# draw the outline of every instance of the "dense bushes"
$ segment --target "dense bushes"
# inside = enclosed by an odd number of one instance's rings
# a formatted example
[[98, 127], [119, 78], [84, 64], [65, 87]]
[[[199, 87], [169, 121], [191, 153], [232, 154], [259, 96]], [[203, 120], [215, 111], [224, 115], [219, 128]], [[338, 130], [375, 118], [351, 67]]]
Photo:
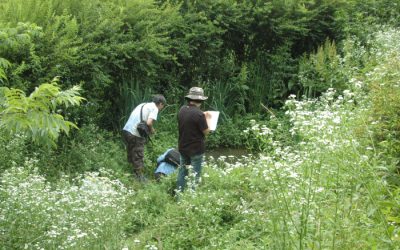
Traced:
[[102, 128], [119, 130], [123, 119], [134, 105], [147, 98], [142, 91], [136, 93], [134, 86], [140, 86], [141, 91], [147, 89], [152, 93], [161, 92], [173, 103], [180, 103], [176, 96], [169, 93], [195, 85], [201, 85], [211, 92], [214, 86], [219, 84], [218, 90], [239, 102], [232, 106], [227, 99], [216, 107], [231, 106], [225, 114], [232, 117], [238, 110], [242, 113], [260, 111], [259, 102], [278, 108], [290, 93], [301, 95], [304, 88], [296, 79], [298, 58], [304, 53], [311, 53], [328, 38], [333, 41], [340, 41], [346, 33], [357, 31], [354, 14], [361, 19], [388, 20], [396, 13], [373, 16], [365, 12], [374, 8], [385, 9], [390, 4], [387, 0], [377, 6], [372, 0], [362, 4], [355, 0], [350, 2], [338, 1], [238, 1], [230, 0], [208, 1], [111, 1], [44, 1], [30, 0], [25, 1], [3, 1], [0, 5], [1, 15], [0, 57], [7, 59], [11, 65], [4, 69], [9, 80], [3, 81], [6, 86], [19, 88], [25, 91], [32, 91], [38, 84], [59, 76], [62, 84], [68, 86], [82, 81], [85, 96], [92, 105], [89, 111], [83, 107], [79, 115], [84, 117], [87, 111], [87, 118], [80, 117], [82, 123], [94, 120]]

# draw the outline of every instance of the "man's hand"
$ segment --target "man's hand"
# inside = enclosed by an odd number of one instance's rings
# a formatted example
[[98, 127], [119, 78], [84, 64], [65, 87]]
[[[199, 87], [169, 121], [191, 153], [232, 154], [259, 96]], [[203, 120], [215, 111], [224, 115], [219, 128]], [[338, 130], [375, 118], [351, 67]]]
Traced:
[[[207, 120], [211, 119], [212, 115], [207, 111], [203, 112], [207, 121], [207, 124], [210, 122]], [[204, 135], [208, 135], [210, 133], [210, 129], [208, 127], [207, 129], [202, 131]]]
[[206, 119], [210, 119], [212, 116], [208, 111], [204, 111], [206, 112], [203, 112], [206, 118]]

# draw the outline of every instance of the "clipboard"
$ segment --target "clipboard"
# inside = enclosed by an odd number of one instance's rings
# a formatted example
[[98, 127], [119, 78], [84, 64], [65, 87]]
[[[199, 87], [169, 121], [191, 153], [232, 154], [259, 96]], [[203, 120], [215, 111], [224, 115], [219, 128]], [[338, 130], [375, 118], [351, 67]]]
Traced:
[[212, 116], [210, 118], [206, 118], [208, 127], [211, 131], [215, 131], [217, 126], [219, 115], [220, 112], [218, 111], [208, 111], [206, 112]]

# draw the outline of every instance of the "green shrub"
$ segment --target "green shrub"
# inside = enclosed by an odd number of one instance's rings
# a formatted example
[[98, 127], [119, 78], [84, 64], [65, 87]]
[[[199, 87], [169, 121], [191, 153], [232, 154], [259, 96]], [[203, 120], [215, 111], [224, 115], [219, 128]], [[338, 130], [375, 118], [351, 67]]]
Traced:
[[374, 135], [377, 145], [384, 153], [387, 160], [397, 165], [397, 169], [393, 171], [400, 175], [399, 169], [400, 165], [400, 84], [398, 80], [400, 76], [399, 70], [400, 66], [399, 60], [400, 56], [398, 39], [400, 39], [400, 33], [398, 29], [390, 29], [388, 30], [375, 33], [375, 37], [371, 41], [370, 45], [373, 49], [374, 62], [376, 62], [376, 66], [368, 72], [365, 80], [369, 87], [370, 91], [370, 98], [372, 102], [371, 116], [374, 126]]
[[80, 86], [75, 86], [70, 89], [62, 91], [57, 83], [57, 78], [50, 83], [45, 83], [37, 87], [28, 97], [22, 90], [4, 87], [0, 87], [0, 102], [1, 100], [0, 110], [1, 114], [0, 127], [10, 135], [20, 133], [25, 135], [36, 144], [48, 146], [55, 146], [55, 141], [62, 132], [68, 134], [71, 128], [78, 128], [72, 122], [65, 120], [61, 114], [60, 106], [65, 108], [78, 105], [85, 99], [79, 96]]
[[224, 120], [219, 120], [216, 130], [212, 132], [207, 136], [206, 141], [206, 145], [207, 149], [222, 148], [243, 148], [245, 144], [245, 139], [242, 135], [242, 131], [247, 127], [249, 119], [254, 116], [248, 115], [250, 116], [245, 116], [241, 117], [237, 116], [233, 118], [229, 118]]
[[23, 165], [26, 159], [31, 157], [35, 154], [33, 152], [29, 152], [28, 147], [29, 142], [25, 136], [20, 134], [9, 135], [11, 134], [6, 133], [0, 128], [0, 175], [4, 171], [14, 166], [19, 166]]
[[254, 153], [263, 152], [267, 152], [271, 150], [277, 146], [277, 141], [281, 145], [290, 146], [295, 145], [298, 141], [296, 135], [290, 133], [291, 125], [289, 119], [283, 112], [279, 111], [273, 111], [268, 108], [269, 116], [267, 119], [260, 116], [257, 118], [256, 116], [247, 121], [247, 126], [240, 134], [243, 139], [243, 145], [249, 150]]
[[88, 171], [98, 171], [101, 169], [107, 169], [112, 171], [125, 182], [131, 173], [126, 154], [121, 137], [113, 135], [113, 133], [102, 130], [94, 125], [87, 125], [75, 132], [72, 138], [66, 137], [61, 138], [59, 147], [53, 150], [49, 150], [37, 148], [31, 150], [36, 150], [39, 154], [39, 168], [42, 174], [50, 178], [57, 178], [63, 174], [69, 175], [73, 177], [84, 173]]
[[340, 92], [348, 88], [348, 80], [343, 68], [340, 56], [337, 54], [335, 42], [327, 39], [323, 46], [319, 47], [316, 53], [311, 54], [307, 57], [303, 57], [299, 64], [299, 72], [298, 76], [305, 95], [308, 97], [316, 97], [330, 88], [333, 88]]

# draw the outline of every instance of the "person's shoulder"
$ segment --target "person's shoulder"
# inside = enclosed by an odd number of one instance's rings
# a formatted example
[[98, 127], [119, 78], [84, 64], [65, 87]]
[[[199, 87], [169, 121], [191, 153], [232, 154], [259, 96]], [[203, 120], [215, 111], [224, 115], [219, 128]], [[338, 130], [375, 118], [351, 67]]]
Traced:
[[205, 116], [203, 111], [199, 108], [196, 108], [196, 114], [198, 114], [200, 116]]
[[178, 113], [181, 114], [188, 112], [190, 112], [189, 107], [190, 106], [184, 105], [182, 106], [181, 106]]
[[147, 105], [149, 109], [153, 110], [157, 109], [158, 111], [158, 109], [155, 103], [153, 102], [148, 102], [150, 103], [146, 103], [146, 107]]
[[205, 115], [204, 114], [203, 112], [200, 108], [196, 107], [192, 107], [194, 106], [190, 107], [188, 112], [189, 112], [191, 116], [201, 117]]
[[143, 107], [145, 107], [146, 102], [145, 104], [144, 102], [139, 104], [135, 107], [135, 109], [139, 109]]

